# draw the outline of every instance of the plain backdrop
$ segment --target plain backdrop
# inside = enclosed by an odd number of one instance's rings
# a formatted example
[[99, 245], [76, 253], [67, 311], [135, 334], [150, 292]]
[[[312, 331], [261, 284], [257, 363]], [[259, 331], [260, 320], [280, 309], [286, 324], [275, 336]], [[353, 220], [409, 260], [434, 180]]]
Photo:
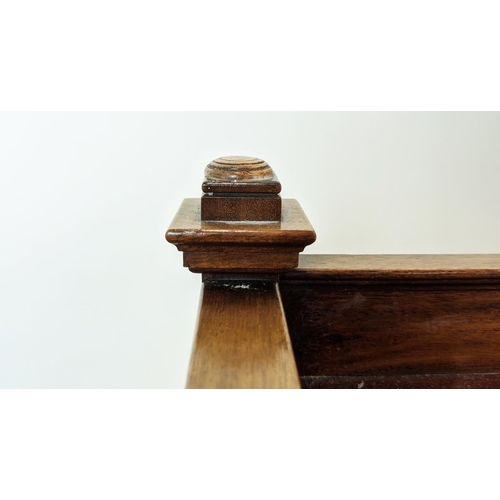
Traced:
[[194, 332], [201, 280], [182, 266], [182, 254], [164, 240], [164, 233], [184, 197], [200, 197], [204, 166], [214, 158], [226, 155], [248, 155], [263, 158], [272, 166], [282, 183], [282, 197], [298, 199], [317, 233], [317, 240], [306, 253], [500, 253], [500, 112], [100, 112], [61, 113], [0, 113], [0, 242], [0, 388], [183, 388]]

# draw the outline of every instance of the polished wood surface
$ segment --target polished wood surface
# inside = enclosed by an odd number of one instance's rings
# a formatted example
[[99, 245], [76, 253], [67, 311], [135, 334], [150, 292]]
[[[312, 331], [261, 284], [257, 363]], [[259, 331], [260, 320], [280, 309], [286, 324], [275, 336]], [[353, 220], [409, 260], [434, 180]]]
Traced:
[[221, 244], [254, 246], [274, 244], [284, 246], [289, 244], [294, 246], [311, 244], [315, 241], [316, 235], [306, 216], [296, 200], [288, 199], [283, 199], [283, 220], [279, 223], [244, 223], [205, 222], [200, 220], [200, 199], [184, 199], [166, 234], [167, 241], [174, 244], [198, 244], [203, 243], [217, 245]]
[[282, 215], [282, 201], [281, 197], [277, 195], [246, 196], [230, 195], [226, 194], [224, 195], [204, 195], [201, 199], [201, 219], [204, 221], [265, 221], [280, 222]]
[[205, 179], [209, 181], [251, 181], [249, 182], [272, 180], [274, 176], [274, 172], [267, 162], [259, 158], [246, 156], [224, 156], [216, 159], [210, 162], [205, 169]]
[[273, 170], [264, 160], [252, 157], [223, 157], [213, 161], [206, 167], [202, 198], [184, 200], [165, 236], [183, 253], [184, 265], [194, 272], [203, 273], [203, 292], [188, 382], [188, 387], [299, 387], [299, 372], [303, 388], [375, 388], [500, 387], [500, 255], [308, 255], [298, 256], [304, 247], [314, 242], [317, 236], [296, 200], [280, 200], [281, 186]]
[[280, 287], [299, 372], [306, 386], [340, 387], [358, 385], [362, 376], [365, 387], [431, 386], [461, 384], [464, 379], [470, 385], [475, 378], [462, 378], [468, 374], [479, 374], [476, 380], [489, 386], [498, 385], [500, 369], [500, 259], [499, 255], [435, 256], [308, 256], [301, 258], [299, 268], [280, 276]]
[[219, 158], [211, 162], [205, 169], [205, 180], [201, 186], [205, 193], [201, 199], [201, 220], [206, 221], [267, 221], [280, 222], [282, 217], [280, 192], [281, 186], [274, 172], [268, 164], [263, 160], [253, 157], [232, 156]]
[[207, 194], [214, 193], [222, 194], [223, 193], [236, 193], [245, 194], [249, 193], [260, 194], [280, 194], [282, 186], [275, 173], [272, 178], [263, 182], [257, 182], [249, 180], [240, 180], [237, 182], [222, 180], [215, 181], [206, 179], [202, 184], [202, 191]]
[[187, 384], [189, 388], [301, 388], [277, 282], [279, 273], [297, 267], [299, 253], [316, 239], [315, 232], [296, 200], [282, 200], [279, 195], [281, 185], [271, 167], [263, 160], [252, 157], [223, 157], [213, 161], [206, 167], [202, 199], [185, 199], [166, 233], [166, 239], [183, 253], [184, 266], [195, 272], [203, 273], [202, 295], [196, 337], [193, 349]]
[[425, 279], [463, 279], [500, 278], [500, 254], [464, 254], [460, 255], [432, 254], [420, 255], [301, 255], [298, 268], [282, 276], [281, 280], [347, 280], [351, 279], [362, 280], [370, 280]]
[[197, 330], [188, 377], [188, 388], [300, 388], [300, 383], [277, 284], [272, 282], [217, 282], [207, 282], [203, 285]]
[[194, 272], [211, 273], [265, 273], [286, 271], [297, 266], [299, 253], [308, 245], [315, 241], [316, 235], [307, 218], [296, 200], [284, 199], [282, 221], [277, 223], [235, 222], [207, 222], [200, 219], [200, 199], [185, 199], [166, 233], [166, 240], [176, 245], [179, 250], [184, 252], [184, 265]]

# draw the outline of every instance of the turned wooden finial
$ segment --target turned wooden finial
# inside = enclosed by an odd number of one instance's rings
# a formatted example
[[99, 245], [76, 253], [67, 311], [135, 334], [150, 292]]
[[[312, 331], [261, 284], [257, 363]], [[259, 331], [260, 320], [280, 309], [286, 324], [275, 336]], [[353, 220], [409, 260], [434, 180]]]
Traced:
[[281, 198], [278, 194], [281, 190], [281, 184], [268, 163], [259, 158], [243, 156], [228, 156], [213, 160], [205, 169], [205, 179], [201, 187], [205, 194], [202, 198], [201, 211], [201, 219], [207, 221], [266, 221], [279, 222], [281, 218]]
[[236, 182], [240, 181], [253, 182], [257, 182], [267, 180], [271, 180], [274, 176], [274, 172], [266, 161], [258, 158], [245, 156], [226, 156], [214, 160], [208, 164], [205, 170], [205, 178], [209, 181]]
[[203, 194], [201, 199], [189, 199], [184, 201], [166, 234], [166, 239], [184, 253], [184, 265], [194, 272], [228, 275], [232, 273], [246, 274], [267, 273], [277, 274], [297, 267], [299, 253], [308, 245], [315, 241], [316, 234], [296, 200], [282, 200], [280, 196], [281, 184], [268, 163], [258, 158], [242, 156], [229, 156], [216, 159], [209, 163], [205, 169], [205, 178], [202, 186]]

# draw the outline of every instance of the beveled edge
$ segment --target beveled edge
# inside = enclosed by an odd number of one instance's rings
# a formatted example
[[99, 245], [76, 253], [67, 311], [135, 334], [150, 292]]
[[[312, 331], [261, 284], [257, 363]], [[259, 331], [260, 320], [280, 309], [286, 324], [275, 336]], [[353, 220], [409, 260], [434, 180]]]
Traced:
[[308, 246], [316, 240], [316, 233], [296, 199], [282, 199], [282, 222], [237, 222], [233, 221], [223, 222], [201, 221], [201, 200], [196, 198], [188, 198], [183, 201], [179, 209], [165, 235], [167, 241], [175, 245], [184, 244], [214, 245], [239, 244], [243, 247], [257, 245], [288, 245], [292, 247], [299, 245]]

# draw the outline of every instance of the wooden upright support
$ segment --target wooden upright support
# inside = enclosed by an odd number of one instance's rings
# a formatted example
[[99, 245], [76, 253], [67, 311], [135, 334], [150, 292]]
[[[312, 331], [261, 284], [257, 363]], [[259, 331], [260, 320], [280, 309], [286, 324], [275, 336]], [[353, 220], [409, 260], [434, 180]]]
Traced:
[[185, 199], [166, 233], [166, 240], [173, 244], [184, 254], [184, 266], [197, 273], [203, 273], [203, 289], [195, 343], [192, 354], [188, 383], [189, 388], [301, 388], [280, 295], [277, 285], [278, 274], [296, 268], [300, 252], [317, 238], [315, 233], [297, 201], [280, 198], [281, 185], [271, 167], [263, 160], [251, 157], [234, 156], [215, 159], [206, 167], [202, 199]]

